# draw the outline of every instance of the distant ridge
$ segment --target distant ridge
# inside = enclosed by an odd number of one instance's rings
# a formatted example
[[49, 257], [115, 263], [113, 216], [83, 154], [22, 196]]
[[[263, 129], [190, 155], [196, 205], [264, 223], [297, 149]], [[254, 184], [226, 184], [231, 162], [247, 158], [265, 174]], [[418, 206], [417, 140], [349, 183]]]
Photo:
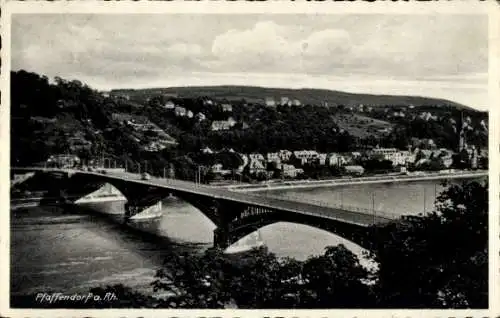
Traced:
[[174, 94], [180, 97], [189, 97], [204, 96], [214, 98], [232, 100], [238, 100], [245, 99], [250, 102], [264, 102], [265, 98], [268, 97], [278, 100], [282, 97], [287, 97], [291, 99], [297, 99], [304, 104], [320, 104], [327, 102], [329, 106], [341, 105], [348, 106], [356, 106], [360, 104], [376, 107], [389, 106], [437, 106], [476, 111], [479, 111], [468, 106], [444, 99], [416, 96], [392, 95], [379, 95], [356, 93], [351, 93], [333, 90], [304, 88], [300, 89], [280, 88], [273, 88], [253, 86], [240, 86], [224, 85], [222, 86], [194, 86], [138, 89], [119, 89], [111, 90], [111, 94], [126, 94], [138, 97], [142, 95]]

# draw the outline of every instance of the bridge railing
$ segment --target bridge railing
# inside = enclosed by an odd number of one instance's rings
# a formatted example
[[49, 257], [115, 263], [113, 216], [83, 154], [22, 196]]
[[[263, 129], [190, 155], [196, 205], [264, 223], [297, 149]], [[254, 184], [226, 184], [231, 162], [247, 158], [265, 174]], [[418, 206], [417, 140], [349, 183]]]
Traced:
[[337, 204], [323, 201], [319, 200], [309, 199], [292, 195], [274, 195], [267, 193], [263, 194], [245, 193], [252, 196], [261, 197], [273, 198], [274, 199], [290, 201], [301, 203], [305, 203], [322, 207], [328, 208], [332, 208], [342, 210], [348, 212], [355, 212], [361, 214], [372, 216], [380, 217], [388, 219], [396, 219], [401, 216], [395, 214], [389, 213], [385, 211], [373, 209], [359, 207], [342, 204]]

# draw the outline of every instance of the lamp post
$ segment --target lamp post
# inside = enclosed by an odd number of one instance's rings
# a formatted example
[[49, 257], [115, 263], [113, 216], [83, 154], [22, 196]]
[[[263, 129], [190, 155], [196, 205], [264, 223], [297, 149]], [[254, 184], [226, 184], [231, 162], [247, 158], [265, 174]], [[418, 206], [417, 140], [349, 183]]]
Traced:
[[424, 216], [426, 213], [426, 189], [424, 186]]
[[372, 204], [373, 220], [374, 225], [375, 223], [375, 207], [374, 209], [375, 205], [375, 194], [373, 191], [372, 196]]

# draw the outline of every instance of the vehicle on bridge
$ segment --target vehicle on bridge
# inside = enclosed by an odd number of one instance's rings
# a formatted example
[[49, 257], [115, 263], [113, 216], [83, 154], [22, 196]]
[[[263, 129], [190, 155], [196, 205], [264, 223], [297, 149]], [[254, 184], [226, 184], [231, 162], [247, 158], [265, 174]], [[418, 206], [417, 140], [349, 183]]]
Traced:
[[149, 174], [147, 173], [142, 173], [141, 175], [141, 179], [144, 180], [150, 180], [151, 178]]

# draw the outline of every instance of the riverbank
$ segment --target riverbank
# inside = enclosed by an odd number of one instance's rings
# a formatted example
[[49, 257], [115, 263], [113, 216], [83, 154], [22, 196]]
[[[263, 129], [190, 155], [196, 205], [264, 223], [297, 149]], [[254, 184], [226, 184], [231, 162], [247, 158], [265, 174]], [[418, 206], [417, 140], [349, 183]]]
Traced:
[[387, 175], [381, 176], [359, 177], [339, 178], [324, 180], [313, 180], [281, 181], [269, 183], [253, 185], [248, 184], [242, 185], [237, 185], [225, 186], [224, 188], [232, 191], [251, 192], [294, 189], [337, 186], [341, 186], [363, 184], [390, 183], [401, 182], [426, 181], [435, 180], [467, 179], [474, 178], [479, 178], [488, 176], [488, 171], [484, 170], [479, 170], [475, 171], [465, 171], [421, 173], [410, 175]]

